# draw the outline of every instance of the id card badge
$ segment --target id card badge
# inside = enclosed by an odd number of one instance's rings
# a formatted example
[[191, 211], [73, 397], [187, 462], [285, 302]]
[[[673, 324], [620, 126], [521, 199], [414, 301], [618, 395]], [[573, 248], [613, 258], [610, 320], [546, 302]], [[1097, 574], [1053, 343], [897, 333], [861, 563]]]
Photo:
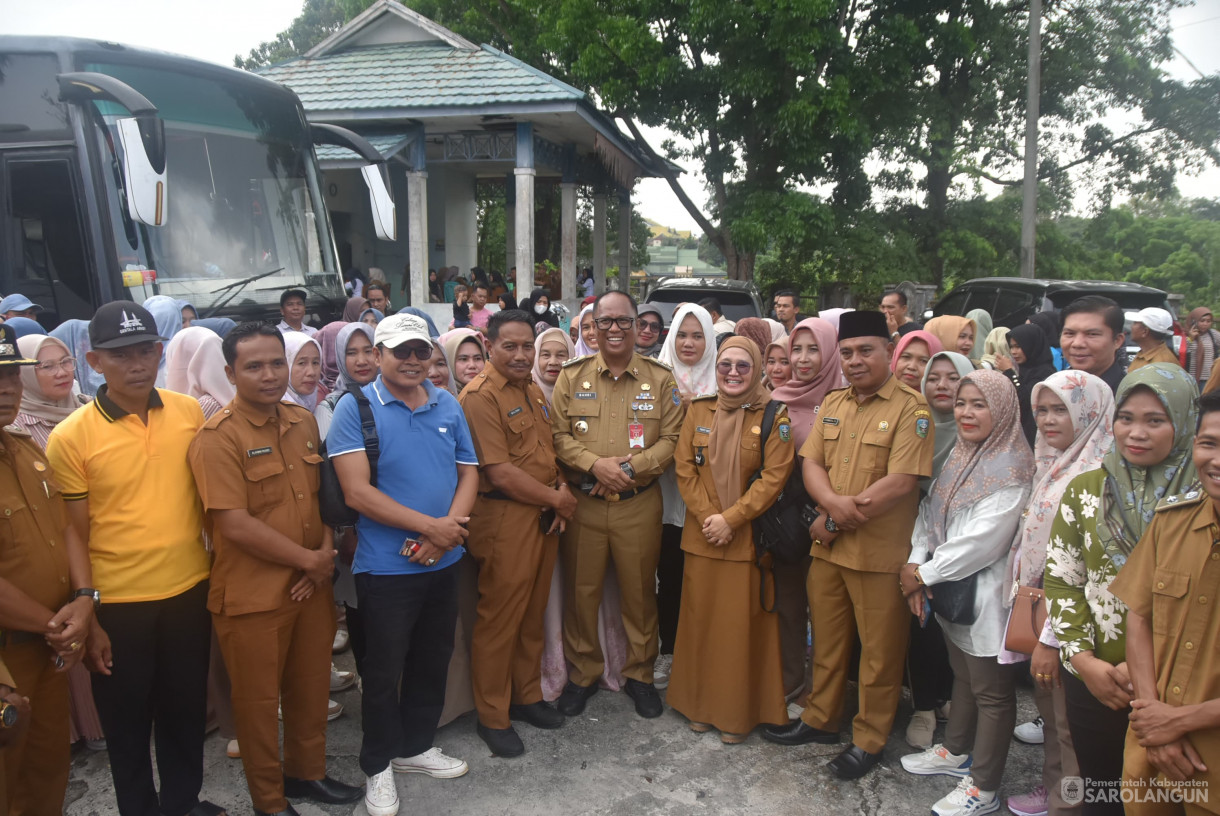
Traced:
[[645, 447], [644, 434], [644, 426], [638, 422], [633, 422], [628, 425], [629, 437], [629, 447], [632, 449], [642, 449]]

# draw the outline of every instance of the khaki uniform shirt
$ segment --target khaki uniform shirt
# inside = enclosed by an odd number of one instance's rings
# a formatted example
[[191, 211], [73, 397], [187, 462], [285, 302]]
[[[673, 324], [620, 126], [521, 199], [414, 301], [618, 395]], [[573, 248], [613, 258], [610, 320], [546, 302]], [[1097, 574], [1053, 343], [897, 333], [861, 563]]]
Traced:
[[[841, 496], [855, 496], [888, 474], [905, 474], [928, 478], [932, 472], [934, 432], [930, 411], [924, 397], [891, 375], [877, 393], [858, 403], [854, 386], [831, 392], [820, 407], [809, 435], [799, 454], [807, 460], [827, 468], [832, 489]], [[810, 554], [850, 569], [871, 572], [899, 572], [909, 556], [911, 536], [918, 511], [919, 491], [916, 487], [885, 512], [853, 531], [842, 530], [829, 547], [814, 545]]]
[[[1220, 533], [1213, 501], [1195, 487], [1187, 493], [1163, 499], [1140, 541], [1109, 588], [1132, 611], [1151, 621], [1158, 699], [1173, 706], [1197, 704], [1220, 697], [1220, 563]], [[1220, 782], [1220, 729], [1190, 732], [1189, 739], [1210, 771], [1205, 776]]]
[[0, 662], [0, 685], [7, 686], [11, 688], [15, 688], [15, 682], [11, 674], [1, 660]]
[[[734, 561], [753, 561], [755, 556], [751, 522], [772, 506], [787, 482], [793, 466], [795, 451], [791, 438], [791, 428], [786, 409], [777, 411], [774, 424], [767, 437], [765, 448], [761, 445], [762, 423], [766, 404], [747, 409], [742, 429], [739, 477], [743, 489], [740, 497], [730, 508], [722, 508], [710, 463], [710, 436], [718, 413], [716, 396], [697, 398], [690, 403], [678, 442], [674, 460], [678, 486], [686, 506], [687, 521], [683, 528], [682, 550], [704, 557]], [[708, 516], [721, 513], [733, 531], [733, 537], [728, 545], [721, 548], [708, 543], [702, 532], [702, 525]], [[746, 485], [760, 465], [764, 465], [760, 478], [747, 489]]]
[[1180, 362], [1166, 344], [1160, 343], [1151, 351], [1141, 351], [1134, 356], [1126, 369], [1128, 374], [1143, 366], [1153, 363], [1169, 363], [1180, 367]]
[[61, 492], [44, 454], [30, 438], [6, 430], [0, 432], [0, 574], [36, 601], [55, 613], [72, 598], [67, 549], [63, 537], [67, 519]]
[[511, 383], [490, 364], [463, 389], [458, 399], [465, 413], [480, 467], [480, 494], [496, 490], [483, 471], [484, 466], [509, 463], [517, 467], [539, 482], [551, 486], [555, 486], [558, 473], [552, 436], [549, 411], [542, 390], [531, 380], [518, 384]]
[[189, 448], [189, 457], [216, 551], [207, 606], [212, 613], [234, 615], [275, 610], [284, 602], [297, 577], [295, 569], [258, 558], [229, 541], [212, 526], [211, 511], [241, 509], [307, 549], [320, 549], [324, 533], [317, 495], [319, 485], [320, 443], [316, 423], [306, 408], [281, 402], [273, 418], [246, 407], [238, 397], [201, 428]]
[[[672, 461], [683, 418], [683, 407], [676, 383], [669, 367], [635, 352], [623, 375], [615, 379], [598, 353], [566, 362], [557, 380], [553, 394], [552, 425], [556, 454], [571, 479], [578, 481], [589, 472], [599, 458], [632, 455], [631, 464], [639, 487], [647, 486], [658, 477]], [[629, 425], [637, 421], [643, 426], [644, 448], [630, 448]]]

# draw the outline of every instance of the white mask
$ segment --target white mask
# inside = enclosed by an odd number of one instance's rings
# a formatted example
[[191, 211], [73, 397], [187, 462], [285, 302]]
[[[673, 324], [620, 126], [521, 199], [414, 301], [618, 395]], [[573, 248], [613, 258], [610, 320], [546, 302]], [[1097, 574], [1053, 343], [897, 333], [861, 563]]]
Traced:
[[547, 310], [548, 306], [546, 304], [536, 303], [533, 308], [536, 314], [544, 314]]

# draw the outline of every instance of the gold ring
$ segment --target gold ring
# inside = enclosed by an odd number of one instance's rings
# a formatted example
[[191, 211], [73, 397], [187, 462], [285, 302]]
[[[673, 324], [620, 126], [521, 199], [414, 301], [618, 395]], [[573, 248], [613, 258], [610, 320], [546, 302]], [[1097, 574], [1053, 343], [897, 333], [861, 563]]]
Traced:
[[81, 646], [82, 645], [78, 642], [73, 642], [69, 645], [72, 652], [78, 651]]
[[432, 558], [427, 561], [427, 566], [431, 566], [435, 564], [436, 563], [436, 559]]

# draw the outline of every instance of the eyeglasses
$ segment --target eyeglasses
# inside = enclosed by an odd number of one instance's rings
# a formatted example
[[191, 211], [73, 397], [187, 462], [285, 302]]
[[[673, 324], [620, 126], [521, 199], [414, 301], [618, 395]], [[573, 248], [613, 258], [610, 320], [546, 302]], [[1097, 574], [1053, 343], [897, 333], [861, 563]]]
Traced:
[[60, 369], [72, 371], [74, 370], [76, 360], [72, 357], [66, 357], [56, 362], [37, 363], [34, 367], [37, 370], [53, 374]]
[[727, 375], [735, 370], [742, 374], [748, 374], [752, 368], [752, 363], [748, 361], [736, 361], [722, 360], [717, 363], [717, 369], [719, 373]]
[[424, 361], [429, 360], [432, 354], [432, 348], [429, 346], [423, 346], [402, 344], [390, 349], [393, 355], [397, 360], [404, 361], [410, 360], [413, 355], [417, 360]]
[[636, 324], [638, 329], [642, 331], [654, 331], [658, 332], [662, 329], [662, 324], [658, 322], [648, 321], [649, 320], [639, 319]]
[[636, 318], [626, 316], [622, 317], [614, 318], [607, 317], [595, 318], [593, 322], [597, 329], [602, 331], [606, 331], [610, 329], [612, 325], [617, 325], [618, 328], [625, 331], [631, 329], [636, 322]]

